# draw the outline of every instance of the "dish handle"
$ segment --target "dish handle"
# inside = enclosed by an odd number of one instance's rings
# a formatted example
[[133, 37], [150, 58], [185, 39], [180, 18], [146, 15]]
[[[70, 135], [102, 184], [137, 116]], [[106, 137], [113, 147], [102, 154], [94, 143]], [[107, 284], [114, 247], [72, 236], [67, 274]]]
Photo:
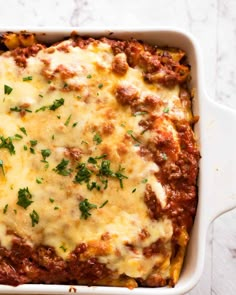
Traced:
[[205, 108], [202, 127], [204, 126], [203, 136], [201, 144], [201, 149], [202, 163], [200, 177], [200, 181], [204, 182], [205, 191], [204, 192], [204, 198], [207, 198], [206, 205], [206, 216], [208, 216], [208, 221], [211, 222], [220, 215], [232, 209], [236, 208], [236, 111], [212, 101], [208, 98], [203, 106]]

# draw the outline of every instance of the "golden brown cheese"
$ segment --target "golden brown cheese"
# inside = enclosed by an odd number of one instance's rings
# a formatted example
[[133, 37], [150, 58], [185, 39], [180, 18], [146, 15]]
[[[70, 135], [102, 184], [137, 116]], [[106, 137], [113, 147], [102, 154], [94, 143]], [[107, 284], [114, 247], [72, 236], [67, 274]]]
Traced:
[[[91, 40], [84, 46], [78, 46], [72, 38], [49, 47], [28, 55], [23, 64], [17, 62], [14, 52], [9, 51], [0, 55], [0, 94], [2, 101], [0, 105], [0, 169], [0, 207], [2, 211], [0, 215], [0, 246], [10, 251], [15, 237], [19, 237], [34, 250], [41, 245], [54, 249], [57, 256], [67, 264], [78, 245], [86, 244], [86, 249], [80, 257], [80, 261], [88, 261], [92, 258], [111, 271], [110, 276], [113, 280], [124, 276], [136, 279], [138, 283], [152, 286], [153, 274], [158, 277], [154, 279], [156, 286], [177, 281], [172, 276], [171, 262], [177, 250], [175, 246], [179, 228], [187, 232], [188, 220], [179, 226], [170, 212], [171, 189], [163, 178], [162, 169], [167, 169], [171, 163], [179, 159], [183, 145], [176, 122], [184, 122], [185, 128], [190, 128], [192, 117], [189, 105], [184, 104], [180, 92], [180, 82], [169, 85], [147, 82], [144, 77], [143, 63], [130, 67], [127, 52], [120, 52], [115, 55], [113, 44], [107, 41]], [[153, 196], [161, 212], [157, 214], [152, 212]], [[86, 283], [103, 284], [102, 277], [92, 281], [85, 277]], [[162, 136], [169, 142], [169, 147], [163, 140]], [[169, 162], [168, 166], [163, 166], [163, 162]], [[147, 188], [152, 192], [147, 196]], [[193, 180], [195, 186], [196, 174]]]

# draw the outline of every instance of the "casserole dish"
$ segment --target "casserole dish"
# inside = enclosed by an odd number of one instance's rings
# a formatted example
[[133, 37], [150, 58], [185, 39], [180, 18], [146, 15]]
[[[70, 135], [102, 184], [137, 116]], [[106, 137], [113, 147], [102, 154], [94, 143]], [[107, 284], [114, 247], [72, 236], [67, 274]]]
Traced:
[[[131, 292], [137, 294], [175, 294], [181, 294], [186, 292], [194, 286], [199, 278], [203, 264], [204, 258], [204, 248], [207, 230], [208, 226], [213, 219], [221, 213], [234, 207], [235, 203], [235, 194], [236, 190], [231, 178], [224, 172], [229, 169], [233, 169], [235, 164], [235, 159], [225, 159], [225, 155], [233, 155], [235, 144], [231, 140], [231, 133], [236, 122], [235, 114], [225, 108], [221, 108], [208, 99], [202, 88], [203, 83], [202, 70], [199, 60], [199, 50], [193, 38], [183, 33], [165, 29], [157, 30], [138, 30], [134, 32], [130, 32], [122, 30], [109, 31], [103, 30], [84, 30], [76, 29], [78, 34], [84, 36], [100, 37], [103, 36], [122, 39], [128, 39], [132, 38], [139, 39], [152, 44], [157, 44], [161, 46], [167, 45], [180, 48], [187, 52], [188, 60], [192, 67], [192, 83], [191, 87], [196, 89], [194, 105], [194, 113], [200, 116], [201, 120], [196, 126], [196, 133], [199, 139], [199, 143], [202, 157], [199, 178], [199, 201], [198, 210], [185, 263], [180, 280], [174, 289], [166, 288], [159, 288], [151, 289], [139, 288], [131, 291], [125, 288], [95, 287], [43, 285], [24, 285], [14, 288], [5, 286], [0, 289], [0, 292], [9, 293], [31, 293], [62, 294], [70, 292], [77, 292], [81, 294], [128, 294]], [[35, 32], [39, 41], [52, 43], [70, 35], [71, 30], [45, 30], [45, 32], [36, 29], [26, 31]], [[223, 150], [220, 144], [222, 141], [226, 144]], [[11, 28], [10, 31], [16, 32], [21, 30]], [[213, 191], [214, 182], [218, 184], [219, 188], [215, 186]], [[222, 202], [221, 196], [228, 197]], [[228, 122], [223, 121], [227, 114]], [[223, 130], [228, 130], [228, 133], [223, 134]]]

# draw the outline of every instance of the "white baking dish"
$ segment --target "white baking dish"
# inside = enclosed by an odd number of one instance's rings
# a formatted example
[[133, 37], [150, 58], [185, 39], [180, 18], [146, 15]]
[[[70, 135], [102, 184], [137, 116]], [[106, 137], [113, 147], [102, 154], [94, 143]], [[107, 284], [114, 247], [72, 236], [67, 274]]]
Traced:
[[161, 295], [183, 294], [189, 291], [198, 282], [203, 268], [205, 252], [205, 245], [208, 227], [213, 220], [221, 214], [235, 207], [236, 207], [236, 181], [234, 181], [234, 172], [236, 169], [236, 140], [234, 137], [236, 129], [236, 112], [217, 104], [209, 99], [204, 89], [204, 79], [202, 65], [202, 61], [197, 43], [192, 36], [181, 31], [177, 30], [162, 28], [158, 29], [134, 29], [130, 30], [122, 29], [90, 29], [70, 28], [64, 29], [12, 28], [2, 28], [0, 32], [12, 31], [17, 32], [23, 29], [37, 34], [38, 40], [53, 42], [60, 40], [64, 37], [68, 37], [73, 29], [81, 35], [91, 36], [95, 37], [104, 36], [123, 39], [136, 38], [153, 44], [173, 46], [181, 48], [187, 52], [189, 62], [192, 68], [192, 87], [196, 88], [196, 94], [194, 100], [194, 113], [200, 116], [200, 121], [195, 125], [195, 130], [199, 140], [202, 158], [201, 158], [199, 178], [199, 200], [197, 213], [183, 269], [178, 284], [173, 288], [139, 288], [131, 290], [126, 288], [110, 287], [62, 286], [64, 285], [22, 285], [17, 287], [13, 287], [0, 285], [0, 294], [67, 294], [74, 293], [82, 295], [86, 294], [127, 295]]

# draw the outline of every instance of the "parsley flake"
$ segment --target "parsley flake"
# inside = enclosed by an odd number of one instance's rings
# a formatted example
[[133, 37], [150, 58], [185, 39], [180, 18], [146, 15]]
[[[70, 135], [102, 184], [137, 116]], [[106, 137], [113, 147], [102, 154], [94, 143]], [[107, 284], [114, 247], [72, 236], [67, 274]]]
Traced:
[[19, 134], [15, 134], [12, 139], [17, 140], [19, 140], [23, 138], [23, 136]]
[[39, 215], [38, 214], [34, 209], [31, 214], [30, 212], [30, 216], [32, 223], [32, 227], [33, 227], [37, 224], [39, 223]]
[[2, 173], [5, 177], [4, 167], [3, 166], [3, 162], [4, 161], [0, 160], [0, 168], [2, 171]]
[[41, 154], [43, 158], [42, 162], [46, 162], [46, 158], [50, 156], [51, 154], [51, 153], [50, 149], [43, 149], [42, 151], [41, 149]]
[[127, 179], [129, 178], [120, 172], [122, 172], [126, 169], [125, 168], [121, 168], [121, 166], [120, 166], [118, 171], [115, 173], [115, 177], [119, 179], [121, 189], [122, 187], [123, 189], [123, 179]]
[[72, 115], [70, 114], [68, 118], [66, 120], [64, 124], [66, 126], [68, 126], [70, 122], [71, 118]]
[[80, 183], [84, 182], [88, 183], [92, 174], [92, 171], [87, 168], [85, 163], [80, 163], [77, 167], [78, 171], [76, 175], [75, 176], [74, 182], [82, 184]]
[[24, 108], [20, 108], [16, 106], [15, 107], [11, 107], [10, 110], [10, 111], [19, 112], [25, 111], [26, 112], [32, 113], [32, 111], [28, 109]]
[[37, 140], [30, 140], [30, 143], [32, 147], [37, 145]]
[[92, 77], [92, 75], [90, 74], [86, 76], [88, 77], [86, 78], [91, 79]]
[[101, 82], [98, 86], [99, 89], [102, 89], [103, 88], [103, 84]]
[[9, 95], [12, 91], [14, 89], [10, 87], [11, 86], [5, 85], [4, 86], [4, 94], [5, 94]]
[[105, 201], [101, 204], [99, 208], [103, 208], [108, 202], [108, 200]]
[[96, 133], [93, 138], [93, 141], [96, 142], [97, 146], [98, 145], [102, 142], [102, 140], [101, 136], [97, 133]]
[[23, 77], [23, 79], [21, 80], [26, 81], [30, 81], [34, 78], [31, 76], [26, 76], [28, 77]]
[[35, 111], [35, 112], [44, 111], [48, 109], [51, 110], [55, 111], [58, 108], [63, 105], [64, 105], [64, 99], [62, 98], [60, 99], [56, 99], [53, 103], [52, 105], [47, 106], [43, 106]]
[[42, 106], [42, 107], [38, 109], [35, 111], [36, 113], [40, 111], [44, 111], [49, 108], [47, 107], [49, 106]]
[[69, 163], [69, 160], [62, 159], [61, 162], [52, 170], [54, 171], [58, 174], [63, 176], [67, 176], [71, 174], [72, 171], [73, 170], [67, 167]]
[[89, 217], [91, 216], [90, 210], [93, 209], [97, 208], [97, 205], [90, 203], [89, 203], [88, 199], [84, 199], [84, 200], [80, 202], [79, 207], [79, 208], [81, 212], [81, 219], [85, 219], [85, 220]]
[[169, 108], [167, 107], [163, 109], [163, 113], [169, 113]]
[[28, 187], [21, 189], [19, 189], [18, 194], [18, 200], [17, 205], [18, 205], [24, 208], [25, 209], [33, 203], [33, 201], [31, 201], [32, 195], [29, 191]]
[[139, 143], [141, 143], [133, 134], [133, 130], [128, 130], [127, 133], [128, 134], [132, 137], [133, 140]]
[[0, 144], [0, 149], [3, 148], [8, 149], [8, 150], [11, 155], [15, 154], [15, 150], [14, 146], [12, 142], [12, 138], [10, 137], [5, 138], [2, 136], [0, 136], [1, 143]]
[[53, 104], [49, 106], [49, 110], [53, 110], [54, 111], [61, 106], [64, 105], [64, 99], [62, 98], [60, 99], [56, 99], [53, 103]]
[[42, 184], [43, 180], [43, 178], [36, 178], [36, 183], [41, 184]]
[[6, 214], [8, 209], [8, 204], [6, 204], [3, 209], [3, 213]]
[[23, 127], [18, 128], [23, 132], [21, 133], [24, 133], [27, 137], [27, 132], [25, 128]]
[[67, 247], [66, 249], [64, 245], [61, 245], [59, 248], [63, 250], [65, 253], [67, 251]]

